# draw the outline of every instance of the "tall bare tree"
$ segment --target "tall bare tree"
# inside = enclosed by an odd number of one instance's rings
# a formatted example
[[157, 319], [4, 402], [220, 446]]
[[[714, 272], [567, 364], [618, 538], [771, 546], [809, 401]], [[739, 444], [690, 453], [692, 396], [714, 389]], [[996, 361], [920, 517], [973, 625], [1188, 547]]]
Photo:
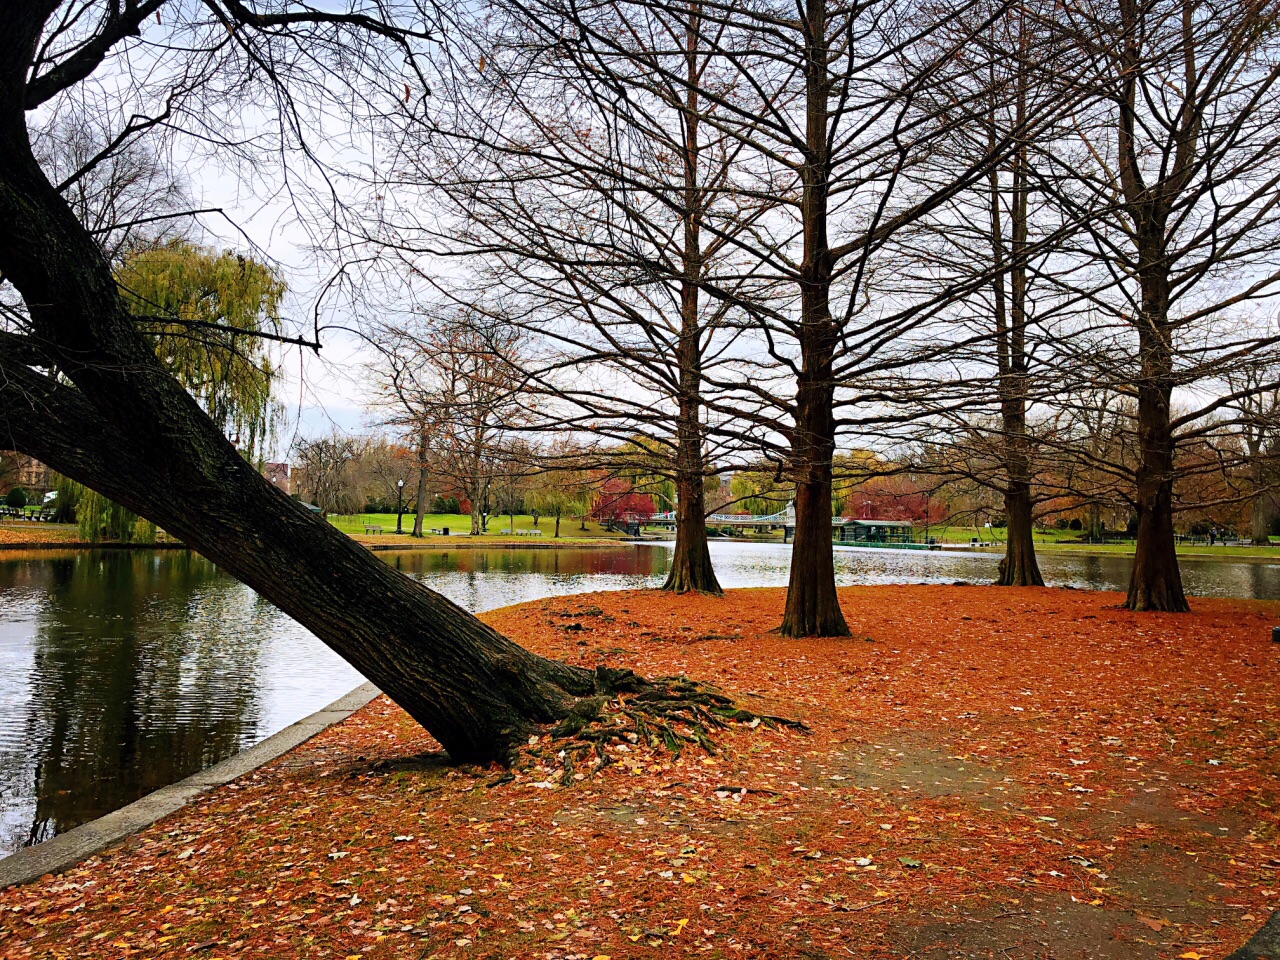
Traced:
[[1274, 502], [1277, 483], [1277, 457], [1280, 453], [1280, 372], [1270, 357], [1259, 357], [1251, 363], [1242, 365], [1230, 371], [1227, 377], [1227, 388], [1235, 400], [1230, 416], [1243, 443], [1250, 510], [1250, 535], [1255, 546], [1269, 546], [1271, 522], [1275, 514]]
[[1230, 399], [1195, 395], [1196, 387], [1276, 340], [1250, 313], [1280, 291], [1280, 273], [1274, 265], [1280, 237], [1280, 41], [1272, 27], [1280, 7], [1272, 0], [1213, 6], [1189, 0], [1120, 0], [1087, 3], [1062, 10], [1078, 48], [1093, 60], [1079, 79], [1097, 91], [1089, 109], [1080, 111], [1077, 127], [1089, 159], [1040, 184], [1091, 228], [1076, 249], [1094, 268], [1092, 284], [1082, 283], [1097, 313], [1093, 336], [1081, 340], [1087, 382], [1108, 384], [1136, 402], [1134, 500], [1138, 516], [1136, 556], [1125, 605], [1134, 610], [1188, 610], [1174, 546], [1175, 445], [1202, 432], [1204, 419]]
[[375, 337], [383, 358], [372, 371], [384, 399], [396, 408], [391, 420], [407, 428], [418, 439], [418, 460], [471, 503], [471, 534], [483, 533], [496, 479], [510, 477], [513, 463], [528, 459], [517, 455], [519, 429], [528, 423], [528, 405], [519, 396], [526, 382], [520, 372], [520, 337], [517, 329], [451, 306], [433, 317], [419, 317], [399, 325], [384, 325]]
[[[521, 359], [529, 394], [545, 398], [538, 429], [595, 434], [601, 469], [653, 468], [657, 459], [676, 485], [676, 546], [665, 589], [719, 593], [706, 541], [704, 482], [725, 463], [728, 407], [708, 402], [709, 377], [733, 346], [739, 302], [760, 285], [740, 247], [775, 200], [762, 191], [745, 188], [740, 174], [742, 145], [719, 130], [722, 101], [735, 98], [731, 70], [708, 53], [701, 3], [678, 8], [611, 2], [584, 9], [568, 3], [510, 0], [461, 30], [474, 44], [440, 83], [449, 93], [409, 115], [389, 181], [377, 184], [378, 194], [405, 199], [407, 179], [418, 189], [416, 205], [398, 210], [382, 206], [390, 244], [408, 260], [427, 252], [466, 258], [476, 271], [473, 284], [451, 283], [452, 294], [476, 310], [489, 310], [535, 335], [542, 349]], [[585, 467], [586, 445], [576, 444], [570, 469]], [[644, 454], [643, 465], [619, 461], [632, 448]], [[647, 440], [637, 448], [625, 442], [638, 434]]]

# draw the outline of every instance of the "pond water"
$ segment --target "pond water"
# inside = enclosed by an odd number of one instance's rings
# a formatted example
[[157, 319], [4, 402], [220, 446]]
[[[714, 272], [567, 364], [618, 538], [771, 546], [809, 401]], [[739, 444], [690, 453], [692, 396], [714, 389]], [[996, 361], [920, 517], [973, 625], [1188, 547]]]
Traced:
[[[225, 758], [333, 701], [362, 681], [355, 671], [284, 614], [201, 557], [184, 551], [0, 552], [0, 854], [46, 839]], [[381, 553], [384, 560], [475, 612], [551, 595], [656, 585], [666, 571], [670, 547], [659, 544], [560, 549], [434, 550]], [[840, 584], [990, 580], [998, 558], [990, 554], [838, 548], [837, 574]], [[1280, 565], [1186, 560], [1182, 569], [1191, 594], [1280, 599]], [[711, 545], [718, 574], [725, 587], [786, 584], [789, 546], [724, 542]], [[1128, 558], [1055, 555], [1041, 558], [1046, 580], [1059, 585], [1120, 590], [1128, 576]]]

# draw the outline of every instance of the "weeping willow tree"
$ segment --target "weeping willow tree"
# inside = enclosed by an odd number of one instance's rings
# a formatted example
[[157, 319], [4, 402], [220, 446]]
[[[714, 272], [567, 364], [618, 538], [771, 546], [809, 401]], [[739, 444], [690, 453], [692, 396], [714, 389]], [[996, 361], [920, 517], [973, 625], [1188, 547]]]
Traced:
[[219, 252], [184, 240], [175, 240], [128, 256], [116, 273], [118, 281], [132, 312], [152, 338], [160, 361], [189, 391], [227, 435], [251, 459], [272, 441], [279, 408], [271, 396], [277, 372], [262, 334], [280, 334], [280, 306], [287, 286], [269, 266], [230, 251]]
[[[271, 395], [278, 373], [261, 333], [279, 334], [280, 306], [287, 286], [269, 266], [230, 251], [219, 252], [184, 240], [175, 240], [128, 255], [116, 272], [117, 281], [132, 312], [151, 339], [158, 358], [248, 458], [258, 458], [274, 438], [280, 408]], [[109, 499], [70, 480], [57, 484], [59, 511], [65, 520], [72, 511], [82, 538], [91, 542], [154, 543], [157, 527]]]
[[92, 543], [107, 541], [123, 543], [149, 544], [155, 542], [157, 531], [156, 525], [138, 516], [126, 508], [102, 495], [85, 487], [79, 487], [76, 509], [77, 524], [81, 538]]

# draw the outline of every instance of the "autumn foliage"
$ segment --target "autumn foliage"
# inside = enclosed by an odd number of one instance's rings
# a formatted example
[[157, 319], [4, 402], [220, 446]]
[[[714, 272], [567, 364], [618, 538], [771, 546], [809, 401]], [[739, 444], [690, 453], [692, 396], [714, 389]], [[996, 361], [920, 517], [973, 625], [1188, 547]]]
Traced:
[[784, 598], [779, 590], [736, 590], [722, 600], [647, 591], [555, 598], [487, 614], [495, 627], [541, 652], [588, 664], [631, 665], [648, 676], [685, 673], [716, 682], [753, 710], [803, 718], [811, 733], [744, 725], [721, 731], [716, 755], [616, 744], [604, 769], [584, 765], [564, 787], [554, 751], [539, 742], [513, 781], [497, 770], [451, 768], [425, 732], [383, 698], [294, 752], [66, 874], [0, 894], [0, 955], [7, 957], [529, 957], [954, 957], [1224, 958], [1279, 908], [1280, 645], [1269, 642], [1277, 604], [1200, 600], [1193, 615], [1133, 614], [1117, 609], [1118, 595], [1057, 590], [962, 587], [862, 587], [840, 591], [853, 639], [791, 641], [772, 634]]

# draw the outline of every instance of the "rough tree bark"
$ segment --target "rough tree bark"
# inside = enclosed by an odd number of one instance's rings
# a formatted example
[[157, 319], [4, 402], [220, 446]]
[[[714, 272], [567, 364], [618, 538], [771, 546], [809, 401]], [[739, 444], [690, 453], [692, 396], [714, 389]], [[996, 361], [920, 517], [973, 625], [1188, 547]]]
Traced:
[[[717, 595], [722, 593], [713, 569], [706, 532], [706, 515], [704, 489], [705, 468], [700, 414], [701, 360], [700, 329], [698, 321], [698, 286], [695, 278], [687, 278], [682, 289], [682, 334], [677, 348], [680, 385], [675, 477], [677, 494], [675, 542], [671, 566], [662, 589], [679, 593], [695, 591]], [[697, 246], [697, 224], [686, 220], [686, 266], [698, 271], [700, 265], [688, 263], [688, 251]]]
[[679, 593], [694, 591], [717, 595], [722, 593], [712, 565], [706, 533], [705, 497], [702, 473], [690, 470], [677, 473], [676, 537], [671, 564], [663, 589]]
[[1171, 426], [1172, 362], [1166, 331], [1153, 323], [1138, 332], [1143, 357], [1141, 381], [1138, 386], [1138, 446], [1140, 459], [1136, 479], [1135, 502], [1138, 520], [1134, 562], [1125, 607], [1137, 611], [1187, 612], [1190, 608], [1184, 592], [1177, 557], [1173, 521], [1174, 444]]
[[1262, 462], [1260, 446], [1256, 451], [1251, 448], [1251, 479], [1254, 491], [1251, 500], [1251, 538], [1254, 546], [1270, 546], [1271, 506], [1266, 471], [1266, 465]]
[[1139, 611], [1188, 612], [1189, 606], [1183, 588], [1177, 556], [1174, 530], [1173, 495], [1175, 445], [1171, 420], [1171, 403], [1174, 381], [1172, 329], [1168, 316], [1169, 298], [1168, 268], [1164, 253], [1167, 214], [1158, 200], [1148, 196], [1136, 206], [1137, 240], [1142, 301], [1141, 317], [1137, 318], [1140, 369], [1137, 387], [1137, 443], [1139, 458], [1135, 488], [1135, 505], [1138, 515], [1135, 555], [1125, 607]]
[[850, 632], [839, 605], [835, 587], [831, 521], [832, 469], [835, 450], [834, 386], [833, 365], [838, 333], [829, 309], [834, 260], [826, 227], [831, 169], [828, 135], [829, 91], [826, 0], [807, 0], [805, 9], [806, 51], [806, 145], [802, 170], [803, 248], [799, 342], [801, 357], [791, 441], [792, 470], [796, 481], [796, 524], [786, 606], [779, 633], [788, 636], [848, 636]]

